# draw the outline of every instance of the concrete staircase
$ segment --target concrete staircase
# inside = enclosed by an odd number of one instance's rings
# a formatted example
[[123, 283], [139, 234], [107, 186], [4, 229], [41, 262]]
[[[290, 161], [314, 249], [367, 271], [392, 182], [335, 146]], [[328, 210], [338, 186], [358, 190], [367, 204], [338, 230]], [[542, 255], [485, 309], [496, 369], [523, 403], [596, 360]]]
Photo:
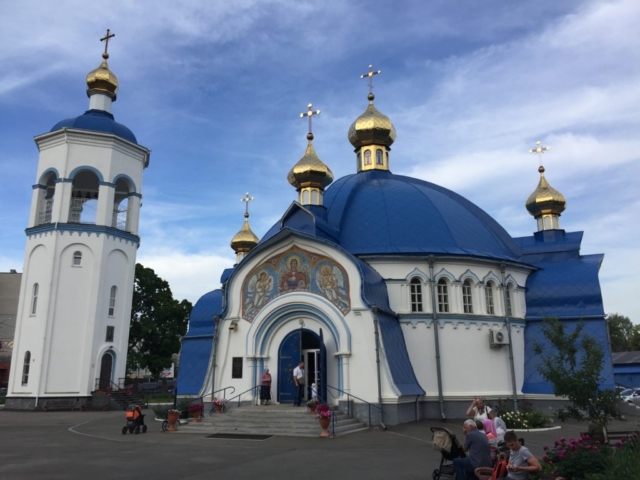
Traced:
[[[322, 432], [315, 415], [310, 414], [308, 409], [304, 407], [295, 407], [288, 405], [270, 405], [268, 406], [252, 406], [232, 408], [221, 414], [214, 413], [206, 416], [200, 423], [189, 422], [189, 426], [182, 426], [179, 431], [187, 433], [201, 433], [207, 435], [219, 433], [224, 434], [243, 434], [289, 436], [298, 437], [317, 437]], [[367, 429], [366, 425], [336, 410], [334, 414], [335, 418], [335, 435], [339, 436]], [[331, 425], [328, 430], [331, 432]]]

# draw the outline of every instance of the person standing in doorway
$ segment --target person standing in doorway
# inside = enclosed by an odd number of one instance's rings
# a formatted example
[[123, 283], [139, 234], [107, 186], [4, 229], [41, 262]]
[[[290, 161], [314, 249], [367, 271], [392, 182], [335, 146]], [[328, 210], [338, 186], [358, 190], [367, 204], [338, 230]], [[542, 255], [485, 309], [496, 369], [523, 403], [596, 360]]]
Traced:
[[297, 390], [296, 397], [294, 402], [294, 406], [300, 406], [304, 395], [305, 381], [305, 377], [304, 362], [301, 361], [298, 365], [293, 372], [293, 377], [295, 385]]
[[272, 378], [267, 367], [261, 377], [260, 401], [262, 405], [268, 405], [271, 399], [271, 386]]

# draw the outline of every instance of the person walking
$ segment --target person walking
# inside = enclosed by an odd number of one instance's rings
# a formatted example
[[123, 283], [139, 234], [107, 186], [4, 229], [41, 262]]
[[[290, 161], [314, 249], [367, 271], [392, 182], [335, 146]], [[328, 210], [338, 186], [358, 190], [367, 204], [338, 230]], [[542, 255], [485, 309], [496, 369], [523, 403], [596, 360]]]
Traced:
[[271, 388], [272, 378], [267, 367], [261, 377], [260, 400], [261, 405], [268, 405], [271, 399]]
[[463, 431], [465, 434], [465, 441], [462, 449], [469, 455], [464, 458], [457, 458], [453, 460], [453, 465], [456, 476], [456, 480], [461, 480], [476, 479], [474, 472], [476, 468], [483, 467], [492, 467], [489, 442], [486, 436], [483, 432], [477, 430], [476, 421], [469, 419], [464, 422], [463, 427]]
[[298, 365], [293, 372], [293, 378], [297, 389], [296, 396], [294, 402], [294, 406], [301, 406], [302, 400], [304, 395], [305, 381], [305, 377], [304, 362], [301, 361]]

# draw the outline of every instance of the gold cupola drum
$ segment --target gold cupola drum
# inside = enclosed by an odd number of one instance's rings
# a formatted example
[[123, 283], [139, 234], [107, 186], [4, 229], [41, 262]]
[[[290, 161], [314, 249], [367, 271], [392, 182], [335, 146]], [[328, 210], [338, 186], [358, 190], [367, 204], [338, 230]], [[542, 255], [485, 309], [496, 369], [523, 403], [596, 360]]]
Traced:
[[308, 111], [300, 114], [300, 118], [308, 118], [309, 124], [309, 131], [307, 135], [308, 144], [304, 154], [288, 173], [287, 179], [291, 185], [295, 187], [299, 195], [299, 203], [303, 205], [322, 205], [324, 192], [325, 188], [330, 185], [334, 178], [333, 174], [327, 165], [320, 159], [316, 153], [312, 142], [314, 138], [312, 131], [312, 117], [320, 114], [320, 110], [313, 110], [311, 102], [308, 106]]
[[[544, 175], [545, 169], [541, 164], [538, 169], [540, 175], [540, 179], [537, 187], [528, 198], [525, 205], [528, 211], [537, 221], [537, 225], [538, 231], [549, 230], [560, 230], [559, 217], [566, 207], [566, 200], [563, 194], [551, 187]], [[550, 148], [542, 145], [540, 141], [538, 141], [535, 148], [529, 150], [529, 153], [540, 155], [550, 150]]]
[[381, 73], [380, 69], [375, 72], [371, 64], [368, 72], [360, 77], [369, 79], [369, 92], [368, 96], [369, 104], [364, 113], [359, 116], [350, 127], [348, 133], [348, 139], [355, 149], [357, 160], [357, 171], [380, 170], [389, 170], [389, 155], [390, 147], [396, 139], [396, 131], [389, 117], [378, 111], [374, 104], [373, 83], [373, 76]]
[[254, 234], [249, 225], [249, 202], [254, 200], [254, 197], [251, 197], [248, 192], [247, 192], [244, 198], [241, 199], [242, 202], [246, 202], [246, 208], [244, 216], [245, 219], [242, 227], [238, 233], [233, 237], [230, 244], [232, 249], [236, 252], [236, 263], [240, 263], [244, 256], [259, 244], [259, 238]]
[[108, 68], [107, 59], [109, 58], [108, 49], [108, 40], [116, 35], [107, 30], [107, 35], [100, 40], [105, 42], [105, 52], [102, 54], [103, 60], [100, 66], [87, 74], [86, 81], [88, 87], [87, 94], [90, 97], [97, 93], [108, 96], [114, 102], [116, 98], [119, 84], [116, 75]]

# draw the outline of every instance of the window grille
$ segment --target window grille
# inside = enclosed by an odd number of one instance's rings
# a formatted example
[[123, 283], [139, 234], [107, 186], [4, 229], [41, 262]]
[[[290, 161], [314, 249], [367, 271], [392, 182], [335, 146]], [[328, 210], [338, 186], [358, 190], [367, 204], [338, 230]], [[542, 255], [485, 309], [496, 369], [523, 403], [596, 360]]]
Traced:
[[412, 278], [410, 287], [411, 291], [411, 312], [422, 312], [423, 310], [422, 287], [420, 278]]
[[31, 314], [31, 315], [35, 315], [37, 311], [38, 298], [39, 290], [39, 285], [40, 284], [36, 283], [33, 286], [32, 293]]
[[463, 299], [463, 303], [464, 313], [471, 314], [473, 313], [472, 294], [472, 288], [471, 284], [469, 280], [465, 280], [465, 281], [462, 287]]
[[440, 279], [437, 284], [438, 298], [438, 311], [441, 313], [449, 313], [448, 287], [447, 283], [444, 279]]
[[495, 313], [493, 287], [491, 283], [487, 283], [485, 287], [486, 312], [486, 313], [490, 315], [494, 315]]
[[108, 316], [113, 317], [115, 312], [116, 298], [117, 293], [117, 289], [116, 285], [111, 287], [109, 303]]
[[28, 383], [30, 364], [31, 358], [30, 350], [25, 353], [23, 365], [22, 380], [22, 385], [27, 385]]

